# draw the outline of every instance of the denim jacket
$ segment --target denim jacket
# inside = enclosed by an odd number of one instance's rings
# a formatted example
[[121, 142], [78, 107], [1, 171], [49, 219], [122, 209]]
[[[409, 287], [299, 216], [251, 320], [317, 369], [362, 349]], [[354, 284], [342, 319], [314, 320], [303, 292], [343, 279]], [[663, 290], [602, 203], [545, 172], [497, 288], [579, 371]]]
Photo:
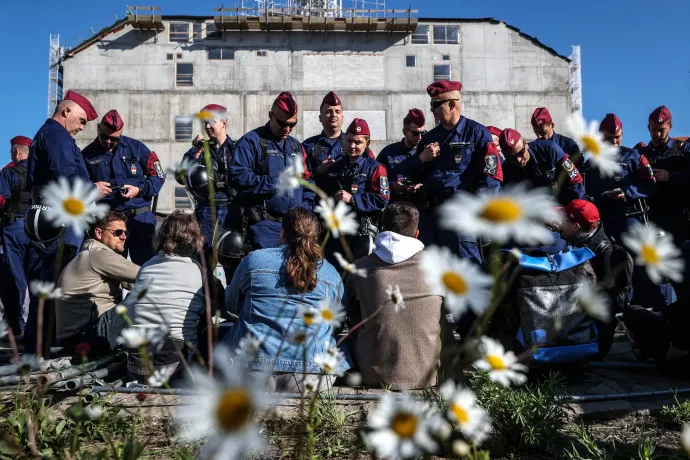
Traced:
[[[288, 247], [284, 245], [279, 247], [253, 251], [241, 261], [225, 294], [225, 303], [228, 311], [237, 315], [239, 319], [223, 339], [223, 344], [232, 350], [237, 349], [241, 339], [251, 334], [263, 342], [255, 358], [238, 357], [234, 363], [247, 368], [299, 373], [304, 372], [304, 345], [294, 345], [290, 339], [294, 332], [305, 326], [299, 314], [299, 305], [318, 306], [320, 300], [328, 298], [345, 303], [344, 286], [340, 276], [333, 266], [324, 259], [319, 265], [316, 288], [312, 292], [300, 293], [285, 284], [285, 270]], [[326, 351], [329, 345], [335, 346], [333, 326], [322, 324], [308, 326], [308, 337], [306, 341], [306, 373], [321, 373], [320, 367], [313, 362], [314, 355]], [[339, 362], [338, 371], [349, 370], [348, 362]]]

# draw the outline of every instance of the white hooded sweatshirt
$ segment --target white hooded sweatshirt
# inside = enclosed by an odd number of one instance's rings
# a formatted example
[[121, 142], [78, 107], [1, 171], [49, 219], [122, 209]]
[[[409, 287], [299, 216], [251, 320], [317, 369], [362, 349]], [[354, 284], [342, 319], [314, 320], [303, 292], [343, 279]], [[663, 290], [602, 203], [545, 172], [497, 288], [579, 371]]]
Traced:
[[389, 231], [379, 233], [375, 240], [375, 248], [373, 253], [383, 261], [390, 264], [397, 264], [407, 260], [424, 249], [424, 244], [417, 239], [405, 236]]

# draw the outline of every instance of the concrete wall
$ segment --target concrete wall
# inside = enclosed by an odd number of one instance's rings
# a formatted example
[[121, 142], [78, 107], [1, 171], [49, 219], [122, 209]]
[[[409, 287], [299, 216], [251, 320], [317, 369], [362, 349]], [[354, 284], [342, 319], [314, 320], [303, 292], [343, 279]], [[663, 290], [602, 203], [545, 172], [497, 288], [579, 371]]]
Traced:
[[[532, 135], [529, 119], [535, 106], [547, 106], [558, 125], [570, 111], [567, 62], [500, 23], [476, 22], [454, 22], [450, 20], [444, 24], [459, 24], [460, 44], [411, 44], [408, 35], [383, 33], [226, 32], [223, 39], [181, 44], [169, 41], [169, 23], [160, 34], [137, 31], [128, 26], [64, 61], [64, 89], [74, 89], [89, 97], [99, 114], [116, 107], [126, 121], [125, 134], [143, 141], [159, 154], [164, 165], [172, 167], [189, 147], [189, 142], [175, 142], [175, 117], [195, 112], [208, 103], [218, 103], [229, 108], [229, 134], [236, 139], [247, 131], [265, 123], [273, 99], [280, 91], [289, 90], [295, 95], [302, 113], [294, 134], [300, 140], [319, 132], [318, 109], [322, 98], [330, 90], [335, 90], [343, 100], [347, 124], [355, 116], [365, 116], [374, 128], [373, 150], [377, 152], [388, 143], [400, 140], [402, 120], [411, 107], [424, 109], [428, 119], [432, 119], [425, 88], [433, 80], [433, 64], [451, 64], [452, 79], [463, 81], [463, 114], [487, 125], [516, 128], [527, 137]], [[175, 62], [194, 63], [194, 87], [178, 87], [175, 83]], [[220, 46], [235, 50], [235, 60], [209, 60], [207, 48]], [[173, 205], [173, 180], [168, 180], [159, 202], [159, 209], [168, 211]], [[80, 145], [85, 145], [96, 136], [96, 123], [91, 123], [77, 139]], [[416, 67], [406, 67], [406, 56], [416, 55]], [[167, 53], [176, 55], [175, 60], [166, 60]], [[256, 51], [267, 51], [265, 58], [258, 56]]]

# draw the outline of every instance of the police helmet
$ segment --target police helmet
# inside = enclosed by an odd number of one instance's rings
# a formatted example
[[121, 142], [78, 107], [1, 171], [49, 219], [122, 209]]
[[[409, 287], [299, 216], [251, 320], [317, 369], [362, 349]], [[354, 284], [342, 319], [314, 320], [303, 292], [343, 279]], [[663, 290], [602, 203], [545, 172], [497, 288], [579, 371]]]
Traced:
[[188, 169], [186, 178], [187, 180], [186, 186], [187, 186], [191, 194], [197, 198], [208, 200], [209, 198], [209, 183], [213, 176], [208, 173], [205, 165], [201, 164], [195, 164]]
[[65, 230], [65, 225], [56, 226], [50, 217], [55, 211], [50, 207], [44, 205], [36, 204], [30, 207], [25, 216], [24, 223], [25, 232], [31, 240], [37, 243], [48, 243], [58, 238]]
[[375, 241], [374, 236], [370, 235], [358, 235], [353, 237], [350, 243], [350, 248], [352, 252], [355, 259], [358, 259], [366, 256], [372, 253], [375, 246]]
[[214, 242], [214, 248], [217, 252], [218, 262], [222, 265], [230, 265], [240, 259], [243, 258], [247, 251], [247, 248], [244, 244], [242, 234], [234, 230], [225, 230], [224, 232], [218, 235]]

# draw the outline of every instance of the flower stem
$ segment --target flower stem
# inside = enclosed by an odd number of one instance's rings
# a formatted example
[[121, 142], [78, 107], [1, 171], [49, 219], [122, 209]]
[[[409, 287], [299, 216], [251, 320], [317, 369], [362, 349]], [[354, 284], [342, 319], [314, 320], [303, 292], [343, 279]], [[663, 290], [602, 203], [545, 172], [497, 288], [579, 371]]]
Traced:
[[37, 324], [36, 349], [36, 355], [37, 359], [41, 358], [43, 354], [43, 333], [44, 313], [44, 309], [45, 299], [43, 295], [39, 295], [38, 303]]

